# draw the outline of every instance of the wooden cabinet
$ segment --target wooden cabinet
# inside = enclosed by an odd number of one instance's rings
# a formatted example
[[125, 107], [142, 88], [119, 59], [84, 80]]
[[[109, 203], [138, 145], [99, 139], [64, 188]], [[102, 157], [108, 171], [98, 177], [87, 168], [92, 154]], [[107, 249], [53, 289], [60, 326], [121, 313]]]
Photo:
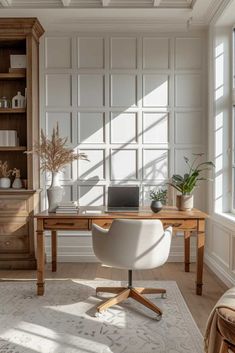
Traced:
[[[13, 130], [17, 131], [18, 141], [17, 146], [0, 146], [0, 160], [8, 162], [10, 169], [16, 168], [21, 170], [21, 178], [25, 180], [25, 188], [16, 190], [12, 189], [0, 189], [0, 268], [36, 268], [34, 241], [34, 235], [35, 231], [34, 222], [34, 214], [38, 211], [39, 195], [39, 161], [37, 157], [23, 153], [32, 149], [32, 145], [39, 140], [39, 39], [44, 31], [37, 18], [0, 18], [0, 97], [6, 97], [10, 103], [19, 90], [23, 96], [27, 91], [27, 97], [26, 108], [0, 107], [0, 130]], [[26, 70], [19, 72], [9, 70], [10, 66], [10, 55], [26, 55]]]

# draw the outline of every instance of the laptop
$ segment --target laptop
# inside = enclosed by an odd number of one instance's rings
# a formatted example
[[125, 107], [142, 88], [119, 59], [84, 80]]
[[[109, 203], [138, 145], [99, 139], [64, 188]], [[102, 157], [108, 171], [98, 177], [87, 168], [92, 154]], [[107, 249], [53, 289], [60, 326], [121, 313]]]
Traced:
[[106, 212], [138, 212], [139, 210], [139, 187], [137, 186], [112, 186], [108, 187], [108, 206]]

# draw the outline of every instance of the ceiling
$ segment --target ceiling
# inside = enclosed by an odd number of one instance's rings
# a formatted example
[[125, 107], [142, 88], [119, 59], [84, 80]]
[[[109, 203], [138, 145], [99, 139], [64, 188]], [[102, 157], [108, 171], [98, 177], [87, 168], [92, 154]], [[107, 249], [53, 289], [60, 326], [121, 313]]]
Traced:
[[0, 3], [2, 7], [23, 8], [58, 8], [62, 7], [77, 8], [100, 8], [104, 7], [113, 8], [156, 8], [166, 8], [170, 9], [175, 8], [193, 8], [197, 0], [1, 0]]
[[0, 17], [38, 17], [42, 24], [46, 30], [78, 30], [83, 29], [88, 30], [96, 26], [96, 30], [104, 30], [108, 29], [117, 30], [136, 30], [141, 30], [160, 29], [165, 30], [171, 26], [176, 30], [184, 28], [203, 27], [207, 26], [218, 12], [227, 3], [235, 0], [0, 0]]

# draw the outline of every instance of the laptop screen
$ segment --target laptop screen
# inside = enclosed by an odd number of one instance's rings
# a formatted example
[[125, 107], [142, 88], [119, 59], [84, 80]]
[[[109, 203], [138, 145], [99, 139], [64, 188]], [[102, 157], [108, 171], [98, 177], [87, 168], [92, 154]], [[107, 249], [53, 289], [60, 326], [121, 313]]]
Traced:
[[139, 187], [137, 186], [112, 186], [108, 187], [108, 207], [120, 208], [127, 207], [139, 207]]

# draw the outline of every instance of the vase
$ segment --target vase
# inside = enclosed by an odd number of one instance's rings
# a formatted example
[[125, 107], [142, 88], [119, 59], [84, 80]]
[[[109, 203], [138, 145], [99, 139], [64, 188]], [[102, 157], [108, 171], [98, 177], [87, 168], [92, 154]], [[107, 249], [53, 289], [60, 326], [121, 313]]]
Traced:
[[176, 204], [177, 208], [182, 211], [191, 211], [194, 205], [194, 196], [190, 194], [189, 195], [185, 194], [187, 195], [177, 195]]
[[155, 213], [159, 212], [162, 208], [163, 206], [161, 202], [162, 201], [152, 201], [150, 206], [151, 210]]
[[21, 189], [22, 187], [22, 183], [21, 179], [17, 177], [16, 179], [15, 177], [13, 184], [12, 183], [12, 188], [17, 189]]
[[47, 189], [48, 205], [48, 212], [55, 212], [56, 209], [61, 201], [62, 201], [64, 192], [63, 188], [60, 184], [60, 173], [58, 172], [52, 172], [52, 179], [50, 187]]
[[10, 188], [11, 184], [11, 179], [7, 177], [3, 177], [1, 178], [0, 179], [0, 188]]

